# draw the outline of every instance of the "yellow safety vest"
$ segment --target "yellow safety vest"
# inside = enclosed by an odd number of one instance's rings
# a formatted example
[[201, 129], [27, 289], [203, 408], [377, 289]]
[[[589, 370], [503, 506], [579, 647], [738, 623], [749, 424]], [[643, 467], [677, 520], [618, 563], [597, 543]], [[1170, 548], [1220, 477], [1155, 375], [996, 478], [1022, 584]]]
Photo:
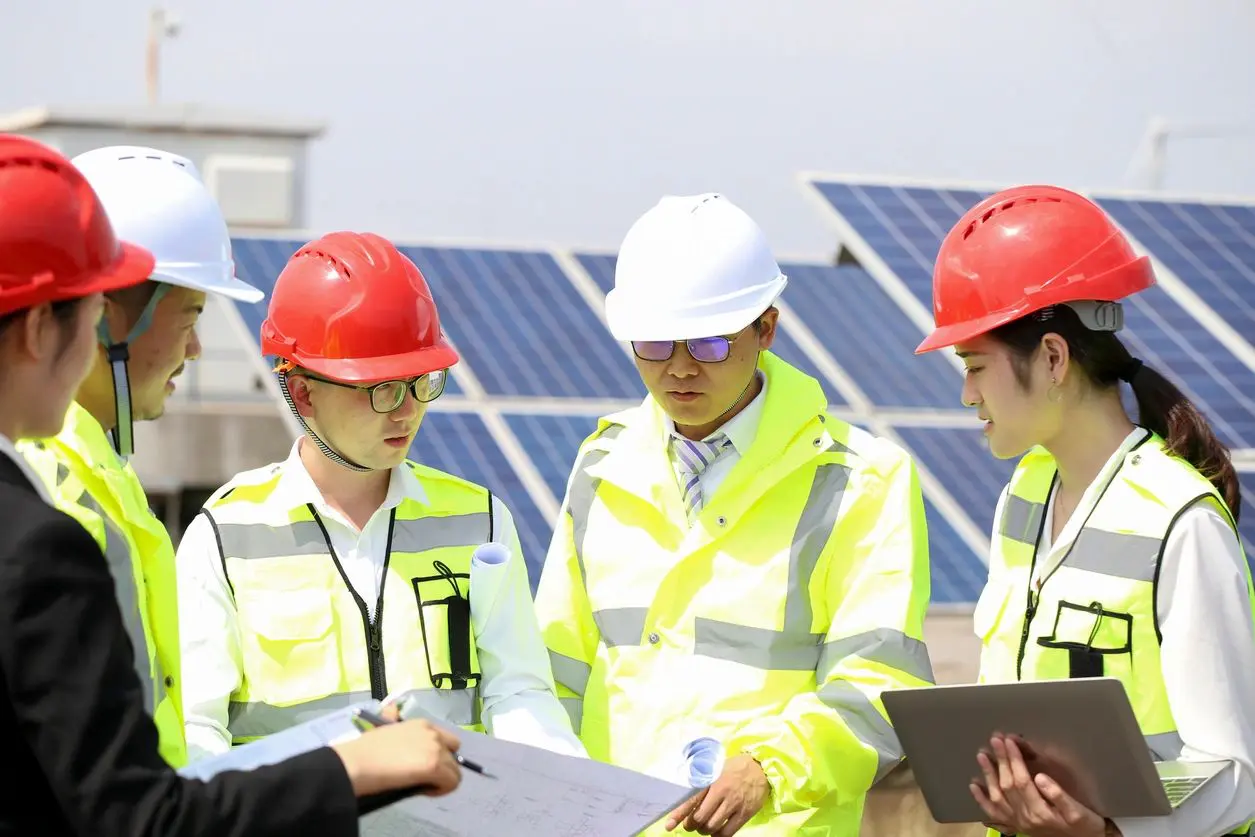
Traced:
[[[690, 527], [668, 454], [666, 417], [654, 401], [604, 419], [581, 447], [538, 590], [537, 609], [561, 699], [592, 758], [678, 781], [683, 745], [705, 735], [722, 742], [729, 757], [745, 752], [761, 763], [772, 789], [765, 806], [740, 833], [743, 837], [856, 836], [868, 788], [900, 762], [901, 749], [879, 703], [881, 690], [931, 684], [932, 672], [920, 631], [930, 592], [923, 502], [913, 464], [902, 450], [829, 415], [819, 383], [766, 352], [760, 365], [768, 381], [758, 434]], [[645, 833], [663, 834], [661, 822]]]
[[372, 622], [366, 604], [346, 581], [320, 517], [311, 504], [288, 508], [272, 499], [282, 473], [281, 463], [241, 474], [213, 495], [203, 510], [217, 537], [227, 578], [234, 594], [241, 637], [242, 678], [230, 701], [228, 727], [235, 744], [271, 734], [339, 707], [408, 690], [420, 690], [421, 706], [433, 714], [469, 729], [481, 730], [480, 666], [470, 621], [469, 598], [470, 561], [475, 548], [493, 538], [491, 496], [487, 489], [433, 469], [407, 462], [426, 492], [426, 503], [406, 497], [393, 512], [382, 589]]
[[[1065, 558], [1035, 593], [1029, 590], [1047, 505], [1056, 474], [1055, 459], [1037, 447], [1022, 459], [1011, 479], [990, 556], [990, 578], [974, 612], [974, 627], [983, 642], [980, 682], [1024, 681], [1099, 676], [1117, 677], [1124, 685], [1147, 745], [1156, 761], [1178, 758], [1183, 746], [1171, 710], [1162, 674], [1156, 588], [1163, 546], [1180, 514], [1197, 503], [1212, 502], [1228, 517], [1227, 508], [1214, 486], [1187, 462], [1170, 454], [1159, 437], [1151, 434], [1126, 454]], [[1248, 570], [1248, 593], [1255, 599]]]
[[104, 429], [82, 406], [73, 403], [60, 434], [46, 440], [21, 442], [18, 448], [44, 482], [59, 509], [78, 520], [102, 548], [114, 580], [118, 602], [135, 654], [135, 667], [144, 690], [145, 702], [158, 728], [160, 754], [172, 767], [181, 767], [187, 760], [180, 688], [180, 654], [174, 550], [165, 527], [151, 512], [143, 489], [132, 467], [118, 458]]

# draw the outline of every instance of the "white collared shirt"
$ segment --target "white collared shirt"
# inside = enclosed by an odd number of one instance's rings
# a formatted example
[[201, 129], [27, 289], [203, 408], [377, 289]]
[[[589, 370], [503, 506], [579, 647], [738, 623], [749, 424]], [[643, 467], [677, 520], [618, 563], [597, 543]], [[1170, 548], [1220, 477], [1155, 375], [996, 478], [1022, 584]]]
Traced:
[[[1161, 667], [1172, 714], [1185, 747], [1180, 758], [1187, 761], [1227, 760], [1233, 766], [1166, 817], [1115, 820], [1125, 837], [1192, 837], [1226, 833], [1255, 814], [1255, 654], [1252, 613], [1246, 586], [1246, 560], [1228, 520], [1210, 504], [1200, 504], [1183, 513], [1172, 529], [1164, 547], [1156, 596], [1162, 636]], [[1136, 427], [1102, 468], [1061, 531], [1059, 539], [1052, 543], [1054, 493], [1047, 500], [1044, 526], [1038, 548], [1039, 559], [1031, 582], [1035, 585], [1059, 565], [1127, 454], [1149, 434]], [[1005, 489], [996, 510], [994, 539], [1006, 495]]]
[[14, 461], [19, 469], [36, 490], [43, 501], [50, 506], [56, 505], [47, 487], [23, 456], [17, 450], [13, 442], [4, 435], [0, 433], [0, 454]]
[[[706, 436], [702, 441], [709, 441], [719, 434], [725, 434], [731, 443], [731, 447], [718, 456], [698, 477], [704, 503], [708, 503], [724, 480], [752, 444], [756, 436], [764, 407], [767, 384], [766, 376], [759, 370], [757, 376], [762, 384], [760, 391], [741, 411], [716, 430]], [[668, 420], [666, 425], [671, 429], [666, 441], [668, 457], [682, 491], [686, 478], [680, 469], [680, 462], [674, 453], [670, 442], [670, 438], [683, 438], [676, 429], [674, 421]]]
[[[516, 527], [507, 506], [493, 495], [495, 540], [507, 548], [506, 579], [485, 606], [472, 583], [470, 597], [473, 624], [483, 676], [481, 687], [484, 723], [494, 736], [567, 754], [585, 755], [583, 746], [572, 732], [569, 716], [557, 699], [545, 645], [539, 631]], [[227, 751], [232, 744], [227, 725], [230, 696], [241, 683], [240, 633], [234, 599], [224, 571], [213, 529], [203, 516], [197, 516], [181, 539], [177, 555], [184, 712], [189, 758], [193, 760]], [[385, 501], [360, 531], [327, 502], [299, 458], [300, 438], [283, 464], [271, 501], [292, 508], [311, 502], [322, 520], [349, 582], [373, 613], [382, 583], [391, 513], [405, 497], [426, 501], [422, 486], [408, 467], [393, 468]]]

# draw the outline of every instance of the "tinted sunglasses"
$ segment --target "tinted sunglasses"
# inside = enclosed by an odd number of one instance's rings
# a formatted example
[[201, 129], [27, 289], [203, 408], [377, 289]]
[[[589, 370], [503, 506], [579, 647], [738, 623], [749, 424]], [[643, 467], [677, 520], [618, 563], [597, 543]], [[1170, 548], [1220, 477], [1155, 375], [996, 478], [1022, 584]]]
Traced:
[[437, 370], [414, 379], [387, 381], [371, 385], [359, 385], [330, 380], [303, 373], [311, 379], [343, 388], [353, 389], [369, 393], [371, 406], [375, 412], [383, 414], [391, 413], [402, 406], [407, 392], [411, 392], [419, 403], [428, 403], [433, 401], [443, 393], [447, 378], [447, 370]]
[[726, 360], [730, 353], [731, 344], [743, 335], [739, 334], [731, 337], [721, 336], [697, 338], [680, 341], [632, 341], [633, 352], [639, 359], [656, 362], [665, 361], [672, 357], [677, 343], [683, 342], [692, 358], [696, 361], [704, 363], [718, 363]]

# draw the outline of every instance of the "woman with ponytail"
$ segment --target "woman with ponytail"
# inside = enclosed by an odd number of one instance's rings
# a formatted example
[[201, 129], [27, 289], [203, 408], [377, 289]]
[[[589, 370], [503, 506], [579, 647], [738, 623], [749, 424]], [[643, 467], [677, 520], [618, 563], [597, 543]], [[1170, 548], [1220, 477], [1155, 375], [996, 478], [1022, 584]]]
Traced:
[[[1058, 837], [1248, 834], [1255, 809], [1255, 597], [1236, 527], [1241, 492], [1228, 452], [1198, 409], [1164, 375], [1132, 356], [1117, 335], [1124, 323], [1120, 300], [1155, 284], [1152, 268], [1097, 205], [1073, 192], [1050, 186], [1027, 186], [996, 193], [968, 211], [942, 242], [934, 273], [935, 329], [916, 353], [952, 347], [967, 366], [962, 403], [977, 410], [992, 453], [999, 458], [1022, 457], [996, 509], [987, 584], [975, 609], [974, 629], [982, 641], [981, 682], [1108, 676], [1121, 680], [1154, 760], [1227, 761], [1225, 779], [1207, 783], [1166, 818], [1111, 820], [1087, 808], [1042, 771], [1034, 773], [1016, 740], [997, 734], [976, 758], [972, 791], [994, 834]], [[1138, 409], [1131, 418], [1121, 398], [1122, 383], [1131, 387]]]

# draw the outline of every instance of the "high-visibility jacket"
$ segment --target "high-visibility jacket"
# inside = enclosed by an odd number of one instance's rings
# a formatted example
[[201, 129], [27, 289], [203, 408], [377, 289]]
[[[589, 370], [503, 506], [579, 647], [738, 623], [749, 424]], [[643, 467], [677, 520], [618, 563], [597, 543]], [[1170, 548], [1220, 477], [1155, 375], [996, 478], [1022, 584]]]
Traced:
[[180, 688], [180, 654], [174, 550], [165, 526], [151, 511], [144, 491], [132, 467], [118, 457], [103, 427], [87, 410], [73, 402], [61, 432], [53, 438], [20, 443], [19, 449], [45, 483], [58, 508], [78, 520], [100, 545], [114, 579], [118, 603], [135, 653], [135, 666], [143, 687], [146, 704], [158, 729], [160, 754], [171, 765], [178, 768], [187, 762]]
[[282, 463], [240, 474], [209, 499], [203, 511], [216, 533], [228, 582], [233, 590], [241, 634], [241, 683], [231, 696], [227, 726], [236, 744], [277, 732], [335, 708], [412, 689], [431, 713], [467, 728], [482, 731], [479, 681], [482, 674], [470, 620], [469, 595], [470, 564], [475, 548], [493, 538], [491, 496], [487, 489], [434, 469], [407, 462], [427, 494], [425, 503], [407, 497], [393, 510], [381, 593], [371, 620], [366, 604], [349, 584], [314, 506], [290, 506], [272, 499], [282, 473]]
[[[819, 383], [766, 352], [760, 366], [768, 381], [758, 434], [690, 527], [666, 446], [668, 420], [654, 400], [604, 419], [581, 447], [539, 585], [537, 607], [560, 695], [591, 757], [676, 781], [684, 745], [701, 735], [717, 739], [729, 758], [745, 752], [760, 763], [771, 787], [770, 798], [740, 834], [749, 837], [858, 834], [867, 789], [900, 762], [901, 750], [878, 699], [882, 690], [927, 685], [933, 678], [921, 632], [930, 586], [923, 499], [913, 463], [901, 449], [829, 415]], [[661, 822], [647, 834], [664, 834]]]
[[[1057, 474], [1054, 457], [1039, 447], [1023, 457], [1011, 478], [991, 549], [990, 578], [974, 612], [974, 627], [983, 642], [980, 682], [1026, 681], [1098, 676], [1117, 677], [1123, 684], [1150, 752], [1157, 761], [1178, 758], [1184, 746], [1172, 714], [1162, 673], [1156, 591], [1164, 545], [1181, 513], [1198, 503], [1211, 502], [1228, 517], [1228, 510], [1214, 486], [1187, 462], [1168, 453], [1160, 437], [1151, 434], [1127, 453], [1064, 558], [1035, 591], [1030, 590], [1047, 504]], [[1247, 587], [1255, 605], [1248, 568]]]

